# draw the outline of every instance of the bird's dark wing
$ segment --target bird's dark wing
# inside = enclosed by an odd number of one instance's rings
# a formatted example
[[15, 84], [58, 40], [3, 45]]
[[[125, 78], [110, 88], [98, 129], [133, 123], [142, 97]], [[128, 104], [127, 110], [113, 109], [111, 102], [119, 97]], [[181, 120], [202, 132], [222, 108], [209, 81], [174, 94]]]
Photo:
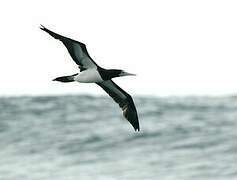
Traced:
[[131, 123], [135, 130], [140, 130], [138, 118], [136, 108], [133, 101], [132, 97], [127, 93], [111, 80], [107, 80], [99, 83], [96, 83], [102, 88], [112, 97], [115, 102], [119, 104], [123, 111], [123, 116]]
[[86, 45], [82, 43], [55, 33], [41, 25], [41, 27], [39, 28], [48, 33], [56, 39], [60, 40], [66, 47], [69, 53], [76, 64], [80, 66], [79, 67], [81, 71], [87, 69], [91, 68], [95, 68], [98, 66], [92, 59], [89, 55], [86, 48]]

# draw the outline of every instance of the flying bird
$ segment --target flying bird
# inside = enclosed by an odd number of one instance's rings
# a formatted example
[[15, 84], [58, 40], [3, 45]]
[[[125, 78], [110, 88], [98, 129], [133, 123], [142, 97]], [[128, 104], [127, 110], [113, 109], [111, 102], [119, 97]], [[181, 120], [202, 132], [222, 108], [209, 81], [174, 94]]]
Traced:
[[90, 56], [86, 48], [85, 44], [58, 34], [52, 31], [41, 25], [40, 29], [46, 32], [56, 39], [60, 40], [64, 44], [73, 60], [78, 66], [80, 70], [80, 72], [72, 75], [59, 77], [55, 78], [54, 81], [65, 82], [72, 82], [74, 81], [82, 83], [95, 83], [101, 87], [111, 97], [112, 97], [115, 102], [118, 103], [123, 112], [123, 116], [129, 121], [135, 130], [135, 131], [140, 130], [137, 112], [136, 108], [133, 101], [132, 97], [115, 83], [112, 80], [112, 78], [124, 76], [135, 75], [124, 71], [119, 69], [105, 69], [96, 64]]

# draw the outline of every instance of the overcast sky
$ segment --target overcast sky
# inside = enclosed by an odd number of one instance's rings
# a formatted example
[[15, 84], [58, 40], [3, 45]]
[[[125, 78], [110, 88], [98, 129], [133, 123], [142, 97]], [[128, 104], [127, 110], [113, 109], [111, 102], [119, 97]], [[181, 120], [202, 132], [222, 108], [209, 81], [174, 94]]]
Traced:
[[161, 96], [166, 95], [212, 95], [233, 94], [237, 93], [237, 1], [225, 0], [200, 0], [196, 1], [186, 0], [168, 0], [158, 1], [146, 0], [142, 1], [136, 0], [120, 0], [116, 1], [108, 0], [65, 1], [43, 0], [37, 1], [23, 0], [19, 1], [8, 0], [0, 2], [0, 20], [1, 24], [0, 33], [0, 95], [41, 94], [85, 93], [100, 94], [105, 93], [100, 88], [93, 84], [83, 84], [75, 83], [63, 84], [51, 81], [55, 76], [68, 75], [78, 72], [77, 67], [72, 60], [63, 44], [39, 29], [40, 24], [60, 34], [67, 36], [85, 43], [92, 58], [100, 65], [105, 68], [120, 68], [132, 73], [136, 73], [137, 77], [125, 77], [114, 79], [118, 84], [131, 94], [144, 94]]

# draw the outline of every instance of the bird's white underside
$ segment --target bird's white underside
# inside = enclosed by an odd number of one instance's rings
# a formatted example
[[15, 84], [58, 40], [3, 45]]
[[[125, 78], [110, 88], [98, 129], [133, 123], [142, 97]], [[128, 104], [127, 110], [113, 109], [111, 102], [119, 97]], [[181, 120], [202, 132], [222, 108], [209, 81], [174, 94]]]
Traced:
[[88, 69], [81, 72], [76, 76], [74, 78], [75, 81], [82, 83], [96, 83], [103, 82], [103, 80], [107, 87], [108, 87], [113, 91], [119, 96], [123, 99], [126, 99], [126, 96], [117, 88], [116, 88], [112, 82], [108, 80], [109, 81], [104, 81], [101, 77], [97, 69], [98, 68], [91, 68], [93, 69]]
[[103, 80], [100, 75], [96, 68], [91, 68], [93, 69], [88, 69], [81, 72], [76, 76], [74, 78], [75, 81], [82, 83], [91, 83], [102, 82]]

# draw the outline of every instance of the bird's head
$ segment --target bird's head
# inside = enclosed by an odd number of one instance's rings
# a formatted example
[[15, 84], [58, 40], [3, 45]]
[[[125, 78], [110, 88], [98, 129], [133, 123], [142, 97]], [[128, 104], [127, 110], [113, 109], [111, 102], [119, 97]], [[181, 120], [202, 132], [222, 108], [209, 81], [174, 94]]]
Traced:
[[119, 77], [124, 76], [136, 76], [136, 74], [125, 72], [127, 71], [121, 70], [120, 71], [119, 75], [118, 73]]
[[136, 74], [129, 73], [123, 70], [117, 69], [111, 69], [108, 71], [109, 79], [117, 77], [128, 76], [135, 76]]

